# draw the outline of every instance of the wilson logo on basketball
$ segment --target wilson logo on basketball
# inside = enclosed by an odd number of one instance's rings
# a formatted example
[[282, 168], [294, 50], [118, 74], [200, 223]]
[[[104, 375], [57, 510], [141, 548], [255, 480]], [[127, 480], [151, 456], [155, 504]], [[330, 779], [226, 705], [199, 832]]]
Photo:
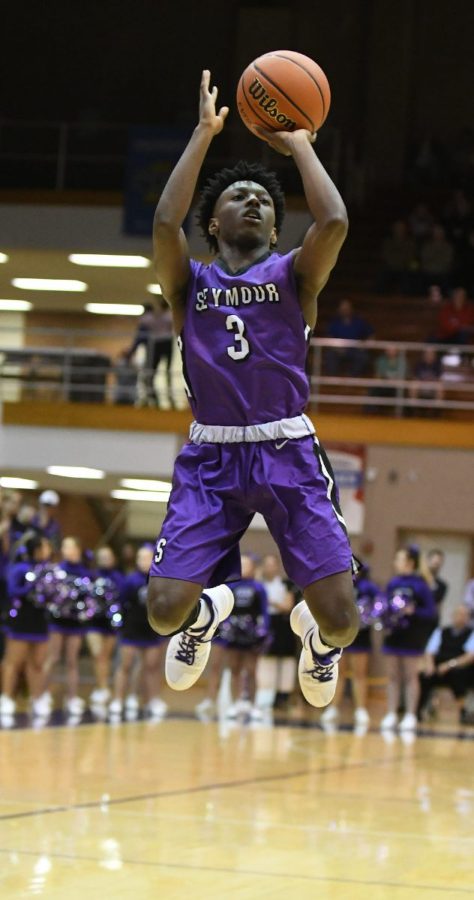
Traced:
[[284, 129], [290, 131], [294, 130], [296, 126], [296, 122], [290, 119], [285, 115], [279, 111], [276, 99], [269, 96], [259, 79], [255, 78], [249, 88], [249, 93], [269, 117], [273, 118], [279, 125], [284, 125]]

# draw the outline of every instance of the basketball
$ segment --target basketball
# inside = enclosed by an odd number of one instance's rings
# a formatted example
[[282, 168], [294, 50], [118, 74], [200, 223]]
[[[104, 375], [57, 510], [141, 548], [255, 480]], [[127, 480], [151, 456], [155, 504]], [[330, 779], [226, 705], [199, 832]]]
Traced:
[[293, 131], [297, 129], [306, 129], [313, 133], [321, 127], [328, 115], [331, 98], [329, 83], [321, 67], [310, 58], [298, 52], [286, 50], [268, 52], [254, 60], [242, 73], [237, 89], [237, 105], [239, 113], [244, 123], [257, 137], [261, 137], [255, 129], [256, 125], [272, 131]]

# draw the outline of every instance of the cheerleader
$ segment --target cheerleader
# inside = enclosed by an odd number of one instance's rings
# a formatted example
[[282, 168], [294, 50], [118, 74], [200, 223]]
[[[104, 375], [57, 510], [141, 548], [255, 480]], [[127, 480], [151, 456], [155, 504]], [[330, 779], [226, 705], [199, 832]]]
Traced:
[[[224, 642], [224, 666], [231, 670], [231, 693], [235, 701], [227, 711], [227, 718], [234, 718], [241, 712], [249, 712], [252, 719], [262, 720], [262, 711], [255, 704], [256, 682], [256, 669], [258, 657], [262, 650], [264, 640], [269, 633], [268, 606], [267, 595], [263, 584], [255, 580], [255, 564], [251, 557], [244, 555], [241, 561], [242, 578], [238, 581], [230, 584], [234, 597], [234, 606], [230, 615], [220, 626], [219, 633]], [[245, 687], [243, 681], [245, 675]]]
[[[354, 705], [354, 724], [361, 732], [368, 727], [370, 719], [367, 709], [368, 681], [368, 672], [371, 649], [371, 624], [363, 621], [365, 616], [361, 615], [361, 625], [358, 634], [352, 644], [346, 648], [339, 665], [339, 677], [333, 702], [322, 714], [320, 720], [324, 726], [335, 723], [339, 715], [339, 706], [343, 695], [346, 678], [351, 678], [352, 694]], [[375, 600], [381, 593], [380, 589], [369, 579], [369, 570], [367, 566], [363, 565], [354, 579], [354, 584], [357, 604], [372, 607]]]
[[388, 604], [393, 608], [395, 598], [405, 605], [401, 608], [399, 621], [392, 626], [384, 638], [383, 649], [386, 659], [388, 711], [380, 723], [381, 730], [391, 730], [397, 726], [397, 712], [402, 688], [404, 693], [406, 711], [399, 724], [400, 731], [412, 731], [416, 729], [417, 721], [417, 707], [419, 695], [419, 683], [418, 672], [428, 638], [431, 632], [436, 611], [429, 570], [422, 559], [418, 547], [411, 545], [397, 550], [394, 562], [395, 577], [390, 580], [386, 589]]
[[14, 696], [20, 674], [24, 669], [31, 699], [33, 715], [46, 716], [50, 711], [50, 705], [44, 693], [44, 666], [48, 648], [48, 615], [45, 605], [35, 601], [35, 568], [48, 560], [51, 554], [51, 546], [47, 539], [35, 533], [31, 533], [25, 537], [20, 560], [10, 565], [8, 572], [7, 587], [9, 608], [4, 629], [6, 640], [6, 651], [3, 663], [3, 692], [0, 698], [0, 713], [4, 715], [13, 715], [16, 707]]
[[[80, 622], [74, 616], [52, 616], [50, 628], [51, 635], [46, 663], [47, 684], [50, 684], [54, 668], [64, 656], [66, 667], [66, 711], [73, 716], [79, 716], [84, 712], [85, 702], [79, 695], [79, 684], [80, 680], [79, 665], [79, 657], [83, 638], [86, 632], [86, 625]], [[63, 539], [61, 546], [61, 559], [57, 566], [68, 575], [80, 579], [90, 577], [90, 571], [84, 564], [82, 560], [82, 545], [78, 537], [70, 536]]]
[[[110, 697], [109, 681], [114, 650], [116, 646], [118, 629], [103, 612], [93, 618], [88, 628], [88, 644], [93, 660], [96, 682], [96, 687], [91, 693], [89, 701], [93, 706], [100, 706], [107, 703]], [[118, 599], [122, 590], [125, 576], [119, 571], [114, 553], [111, 547], [103, 546], [96, 551], [96, 569], [93, 577], [110, 580], [116, 589]]]
[[[113, 718], [121, 715], [132, 675], [133, 666], [138, 660], [142, 661], [144, 690], [146, 701], [146, 712], [153, 717], [161, 717], [166, 713], [167, 705], [159, 696], [159, 688], [162, 680], [163, 658], [167, 640], [156, 633], [148, 623], [146, 601], [148, 574], [153, 559], [154, 547], [145, 544], [138, 551], [136, 557], [136, 570], [124, 578], [121, 597], [123, 624], [120, 636], [120, 661], [115, 674], [114, 687], [114, 696], [109, 706], [109, 713]], [[135, 712], [131, 706], [127, 711]], [[128, 705], [125, 701], [126, 710]]]

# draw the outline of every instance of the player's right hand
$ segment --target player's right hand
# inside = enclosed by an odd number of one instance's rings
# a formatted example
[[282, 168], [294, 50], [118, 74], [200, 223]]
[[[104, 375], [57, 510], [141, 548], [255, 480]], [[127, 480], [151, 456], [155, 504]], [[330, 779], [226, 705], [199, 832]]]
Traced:
[[199, 124], [210, 128], [213, 134], [217, 134], [223, 129], [224, 123], [229, 111], [227, 106], [221, 107], [217, 113], [216, 108], [216, 103], [218, 92], [218, 88], [214, 85], [210, 91], [210, 82], [211, 74], [209, 70], [203, 70], [202, 75], [200, 89], [199, 120]]

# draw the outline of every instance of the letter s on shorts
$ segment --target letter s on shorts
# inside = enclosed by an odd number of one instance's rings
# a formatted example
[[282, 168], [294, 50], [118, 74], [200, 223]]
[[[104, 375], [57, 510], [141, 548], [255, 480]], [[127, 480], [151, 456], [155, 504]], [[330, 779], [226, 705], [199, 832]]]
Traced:
[[167, 542], [166, 538], [162, 538], [157, 542], [156, 549], [154, 560], [155, 564], [159, 564], [163, 557], [164, 552], [164, 548]]

